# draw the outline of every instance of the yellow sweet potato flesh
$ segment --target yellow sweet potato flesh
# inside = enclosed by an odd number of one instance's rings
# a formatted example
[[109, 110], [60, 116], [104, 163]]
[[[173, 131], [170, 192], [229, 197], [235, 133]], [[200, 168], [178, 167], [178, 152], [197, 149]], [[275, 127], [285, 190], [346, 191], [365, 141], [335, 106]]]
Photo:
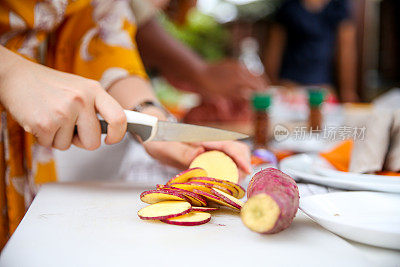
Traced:
[[181, 216], [175, 217], [168, 219], [163, 222], [168, 222], [179, 225], [189, 225], [187, 226], [194, 225], [198, 225], [206, 223], [210, 220], [211, 216], [211, 214], [204, 212], [197, 211], [193, 211], [191, 212]]
[[273, 229], [275, 225], [279, 218], [281, 212], [278, 204], [269, 195], [265, 194], [259, 194], [252, 197], [246, 202], [241, 210], [241, 218], [244, 224], [251, 230], [260, 233], [266, 233]]
[[187, 202], [183, 201], [162, 201], [164, 202], [159, 202], [145, 207], [138, 211], [138, 215], [141, 219], [148, 220], [155, 220], [166, 219], [172, 217], [180, 216], [184, 214], [189, 213], [191, 209], [191, 205]]
[[227, 180], [232, 182], [237, 183], [239, 178], [239, 172], [237, 166], [233, 160], [228, 156], [224, 153], [219, 151], [210, 151], [201, 154], [192, 161], [190, 168], [194, 168], [198, 167], [203, 169], [207, 172], [207, 176], [213, 178]]

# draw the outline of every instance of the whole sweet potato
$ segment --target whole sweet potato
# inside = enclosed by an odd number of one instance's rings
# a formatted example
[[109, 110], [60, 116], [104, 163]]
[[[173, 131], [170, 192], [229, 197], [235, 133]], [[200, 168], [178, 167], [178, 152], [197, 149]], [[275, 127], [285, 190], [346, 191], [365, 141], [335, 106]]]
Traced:
[[241, 211], [241, 217], [244, 224], [250, 229], [258, 233], [271, 234], [279, 232], [289, 227], [295, 216], [299, 206], [299, 192], [296, 182], [288, 175], [274, 168], [267, 168], [255, 174], [249, 184], [247, 191], [248, 200], [245, 204]]

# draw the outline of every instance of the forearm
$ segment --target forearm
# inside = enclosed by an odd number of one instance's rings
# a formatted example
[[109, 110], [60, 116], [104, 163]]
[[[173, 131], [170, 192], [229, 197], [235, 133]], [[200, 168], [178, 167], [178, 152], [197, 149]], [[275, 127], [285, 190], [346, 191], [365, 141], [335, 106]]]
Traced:
[[284, 49], [286, 41], [286, 34], [285, 29], [281, 26], [275, 23], [271, 28], [269, 35], [268, 43], [265, 51], [264, 62], [266, 73], [271, 81], [271, 83], [275, 85], [279, 83], [279, 72], [281, 67], [281, 63]]
[[339, 88], [341, 96], [343, 101], [355, 101], [356, 95], [356, 55], [356, 51], [355, 30], [354, 26], [350, 23], [345, 22], [340, 26], [338, 42], [338, 62], [339, 84]]
[[[149, 82], [139, 77], [133, 76], [129, 76], [131, 77], [124, 78], [116, 82], [110, 87], [108, 91], [110, 95], [114, 97], [124, 109], [132, 110], [135, 107], [145, 101], [157, 101], [156, 97]], [[156, 116], [160, 119], [165, 119], [165, 115], [163, 111], [156, 107], [145, 108], [144, 113]]]
[[137, 43], [145, 65], [156, 68], [158, 70], [163, 74], [180, 80], [190, 82], [198, 86], [201, 82], [200, 74], [206, 69], [206, 63], [196, 54], [187, 47], [169, 35], [159, 24], [155, 18], [154, 18], [139, 28], [137, 35]]

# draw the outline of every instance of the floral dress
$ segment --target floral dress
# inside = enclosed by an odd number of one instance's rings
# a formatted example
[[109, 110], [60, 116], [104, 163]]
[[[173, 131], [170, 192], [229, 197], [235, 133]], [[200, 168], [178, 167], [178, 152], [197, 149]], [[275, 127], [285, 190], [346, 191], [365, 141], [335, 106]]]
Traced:
[[[136, 25], [134, 16], [127, 0], [17, 0], [0, 0], [0, 44], [30, 60], [41, 63], [58, 70], [72, 73], [100, 81], [104, 88], [108, 88], [114, 81], [131, 75], [135, 75], [145, 78], [146, 74], [141, 61], [134, 38], [136, 30]], [[34, 137], [23, 130], [1, 106], [0, 109], [0, 244], [1, 250], [22, 219], [40, 184], [57, 181], [56, 168], [51, 149], [43, 147], [36, 143]]]

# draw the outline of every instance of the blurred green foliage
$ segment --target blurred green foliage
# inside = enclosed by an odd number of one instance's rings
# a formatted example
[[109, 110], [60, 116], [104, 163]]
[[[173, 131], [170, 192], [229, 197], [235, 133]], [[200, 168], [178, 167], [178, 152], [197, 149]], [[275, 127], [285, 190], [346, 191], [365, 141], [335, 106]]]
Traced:
[[160, 15], [159, 19], [162, 24], [171, 35], [190, 47], [206, 60], [211, 61], [219, 60], [227, 56], [227, 46], [229, 42], [229, 32], [212, 17], [204, 14], [193, 8], [189, 13], [187, 18], [187, 22], [185, 25], [179, 26], [170, 21], [165, 15]]

